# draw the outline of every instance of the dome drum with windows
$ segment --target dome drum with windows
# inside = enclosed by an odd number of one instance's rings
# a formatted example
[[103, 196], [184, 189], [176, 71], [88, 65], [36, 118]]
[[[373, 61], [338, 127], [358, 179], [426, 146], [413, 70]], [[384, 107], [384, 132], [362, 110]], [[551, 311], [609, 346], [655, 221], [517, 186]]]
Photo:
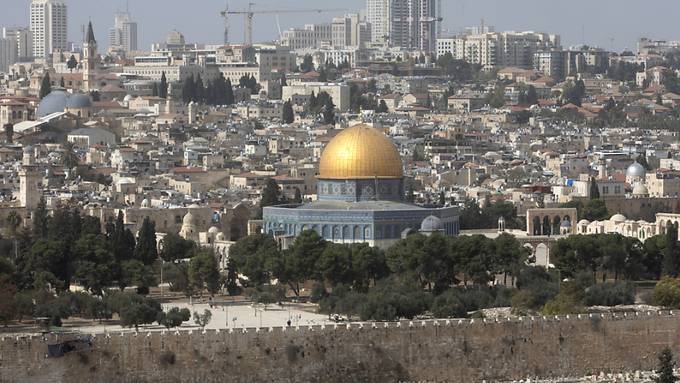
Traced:
[[404, 190], [403, 181], [403, 167], [401, 157], [397, 149], [390, 139], [377, 129], [364, 124], [360, 124], [346, 129], [341, 132], [330, 141], [322, 153], [319, 166], [319, 183], [318, 187], [320, 200], [364, 201], [369, 200], [393, 200], [398, 201], [402, 199]]
[[316, 201], [292, 205], [270, 206], [263, 209], [263, 232], [276, 236], [284, 248], [294, 241], [295, 237], [305, 230], [313, 230], [326, 240], [338, 243], [367, 243], [372, 246], [386, 248], [400, 240], [405, 233], [420, 232], [426, 235], [437, 233], [450, 236], [458, 234], [459, 230], [458, 212], [455, 207], [432, 208], [415, 205], [404, 201], [404, 174], [401, 156], [392, 141], [380, 131], [368, 125], [360, 124], [345, 129], [336, 135], [327, 145], [320, 159]]

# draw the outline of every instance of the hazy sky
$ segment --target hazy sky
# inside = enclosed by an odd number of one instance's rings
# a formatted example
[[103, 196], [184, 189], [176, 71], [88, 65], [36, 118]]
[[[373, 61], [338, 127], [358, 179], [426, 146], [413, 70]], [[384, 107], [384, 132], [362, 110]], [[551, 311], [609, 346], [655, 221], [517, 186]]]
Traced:
[[[561, 34], [564, 46], [582, 43], [599, 46], [609, 49], [635, 48], [635, 41], [641, 36], [663, 39], [680, 39], [680, 29], [676, 28], [677, 16], [680, 12], [680, 0], [570, 0], [566, 1], [548, 0], [443, 0], [444, 26], [451, 33], [456, 32], [467, 26], [480, 24], [483, 18], [488, 25], [494, 25], [497, 30], [535, 30]], [[150, 42], [164, 41], [166, 33], [173, 29], [180, 30], [190, 42], [221, 42], [223, 25], [218, 13], [225, 5], [225, 0], [129, 0], [129, 8], [139, 25], [139, 48], [148, 49]], [[82, 39], [80, 26], [91, 19], [101, 48], [105, 48], [107, 31], [113, 25], [113, 12], [126, 6], [126, 0], [65, 0], [69, 6], [69, 41], [78, 41]], [[357, 10], [365, 7], [365, 0], [229, 0], [231, 9], [245, 9], [249, 1], [256, 3], [254, 9], [284, 9], [327, 8]], [[28, 5], [31, 0], [0, 0], [0, 25], [28, 25]], [[282, 14], [279, 18], [282, 30], [313, 22], [325, 22], [345, 11], [338, 11], [321, 14]], [[271, 15], [256, 15], [254, 21], [254, 37], [258, 41], [275, 39], [278, 35], [276, 18]], [[243, 17], [232, 17], [231, 22], [231, 42], [243, 42]]]

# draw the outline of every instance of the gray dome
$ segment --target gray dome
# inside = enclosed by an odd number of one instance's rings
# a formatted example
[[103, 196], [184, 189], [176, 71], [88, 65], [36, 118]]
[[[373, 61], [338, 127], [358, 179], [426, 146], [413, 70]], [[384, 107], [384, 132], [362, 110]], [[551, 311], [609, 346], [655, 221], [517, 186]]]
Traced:
[[440, 218], [431, 215], [427, 217], [422, 221], [420, 231], [423, 232], [432, 232], [441, 231], [443, 228], [443, 226]]
[[566, 219], [561, 222], [560, 226], [564, 228], [571, 228], [572, 226], [570, 220]]
[[87, 95], [78, 93], [79, 94], [71, 94], [67, 99], [66, 108], [88, 108], [92, 106], [91, 98]]
[[67, 100], [69, 97], [68, 93], [60, 90], [54, 90], [42, 99], [39, 104], [36, 113], [37, 117], [44, 117], [51, 114], [63, 112], [66, 108]]
[[637, 162], [635, 162], [629, 166], [626, 171], [626, 176], [629, 177], [644, 177], [646, 173], [646, 171], [644, 167], [640, 164]]
[[37, 117], [44, 117], [54, 113], [59, 113], [64, 112], [65, 109], [70, 108], [88, 108], [92, 106], [92, 101], [88, 95], [80, 93], [72, 94], [59, 90], [54, 90], [42, 99], [38, 106], [36, 113]]

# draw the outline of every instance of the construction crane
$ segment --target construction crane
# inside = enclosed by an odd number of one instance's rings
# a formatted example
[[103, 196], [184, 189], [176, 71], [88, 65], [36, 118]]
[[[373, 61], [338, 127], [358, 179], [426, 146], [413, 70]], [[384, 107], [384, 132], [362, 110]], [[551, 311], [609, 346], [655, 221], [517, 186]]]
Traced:
[[244, 39], [246, 45], [252, 45], [252, 41], [253, 19], [255, 14], [276, 14], [276, 15], [284, 13], [315, 13], [336, 12], [345, 11], [348, 9], [298, 9], [276, 10], [253, 10], [252, 7], [256, 3], [248, 3], [248, 10], [230, 10], [227, 8], [219, 14], [225, 19], [225, 44], [228, 39], [228, 28], [229, 24], [228, 21], [229, 15], [244, 15], [245, 20], [244, 29]]

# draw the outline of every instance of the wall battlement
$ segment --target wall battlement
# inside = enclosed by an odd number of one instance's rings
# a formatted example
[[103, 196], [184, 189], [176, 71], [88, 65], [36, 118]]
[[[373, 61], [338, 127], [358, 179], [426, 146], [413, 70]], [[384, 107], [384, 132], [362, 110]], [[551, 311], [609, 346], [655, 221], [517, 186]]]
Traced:
[[680, 311], [660, 311], [647, 313], [595, 314], [517, 318], [509, 320], [465, 319], [364, 323], [225, 330], [198, 330], [123, 332], [92, 334], [92, 349], [75, 351], [58, 358], [47, 357], [47, 345], [73, 339], [72, 335], [3, 336], [0, 340], [0, 382], [33, 382], [45, 381], [64, 382], [77, 375], [85, 381], [110, 382], [260, 382], [411, 381], [416, 380], [470, 382], [520, 379], [530, 377], [578, 376], [601, 372], [619, 372], [654, 369], [657, 354], [665, 345], [680, 352]]

